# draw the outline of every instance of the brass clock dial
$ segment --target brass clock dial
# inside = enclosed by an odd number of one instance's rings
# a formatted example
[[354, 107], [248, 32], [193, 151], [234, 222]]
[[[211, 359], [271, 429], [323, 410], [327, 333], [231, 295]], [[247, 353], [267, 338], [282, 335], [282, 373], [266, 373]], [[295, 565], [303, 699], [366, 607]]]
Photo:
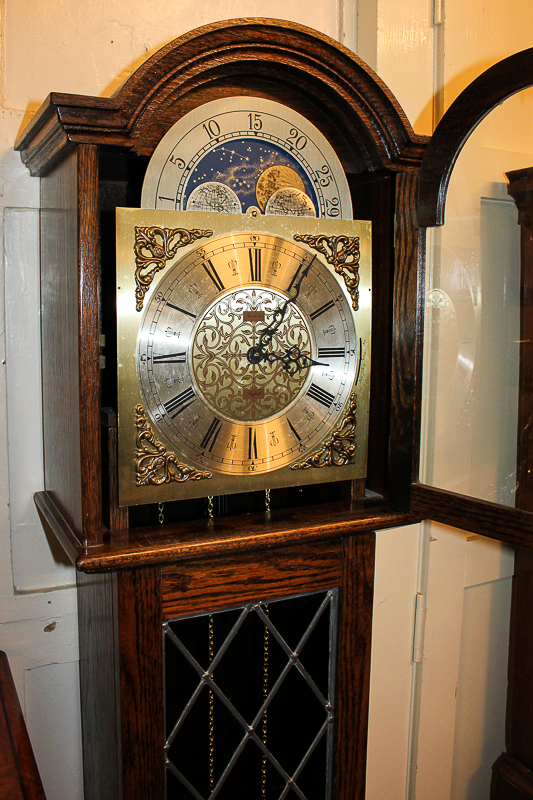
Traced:
[[234, 475], [268, 472], [294, 462], [317, 444], [337, 421], [349, 397], [354, 380], [358, 357], [354, 324], [349, 303], [337, 281], [319, 259], [303, 247], [282, 237], [265, 234], [237, 233], [211, 239], [170, 268], [144, 311], [137, 343], [137, 376], [145, 406], [167, 440], [189, 460], [209, 470]]
[[[120, 274], [118, 279], [119, 333], [119, 439], [121, 458], [121, 502], [153, 502], [154, 486], [168, 499], [360, 477], [365, 472], [369, 369], [368, 358], [370, 294], [369, 222], [334, 223], [350, 230], [341, 238], [322, 220], [320, 230], [329, 236], [330, 247], [322, 252], [310, 220], [274, 220], [261, 217], [122, 210], [118, 218]], [[341, 436], [331, 451], [329, 464], [310, 461], [351, 414], [353, 425], [357, 406], [357, 435]], [[173, 237], [184, 227], [199, 237], [162, 260], [161, 253], [171, 254]], [[342, 250], [351, 267], [346, 274], [330, 265]], [[158, 258], [158, 267], [148, 288], [140, 291], [144, 273], [150, 275]], [[171, 464], [162, 471], [160, 458], [171, 457]], [[143, 469], [153, 465], [151, 483]]]
[[253, 97], [232, 97], [212, 101], [187, 114], [170, 129], [156, 148], [148, 166], [142, 192], [141, 207], [195, 211], [219, 211], [231, 213], [245, 213], [253, 205], [266, 215], [286, 215], [351, 219], [352, 209], [349, 188], [343, 168], [334, 150], [319, 130], [301, 115], [280, 103]]

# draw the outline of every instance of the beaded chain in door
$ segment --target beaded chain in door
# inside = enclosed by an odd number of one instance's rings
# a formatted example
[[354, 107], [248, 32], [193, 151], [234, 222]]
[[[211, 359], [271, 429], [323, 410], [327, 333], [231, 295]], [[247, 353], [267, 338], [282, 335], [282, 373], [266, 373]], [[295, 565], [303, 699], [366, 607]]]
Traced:
[[334, 697], [336, 639], [337, 589], [260, 602], [171, 620], [164, 623], [166, 744], [165, 749], [167, 800], [234, 800], [246, 788], [246, 796], [258, 800], [332, 800]]

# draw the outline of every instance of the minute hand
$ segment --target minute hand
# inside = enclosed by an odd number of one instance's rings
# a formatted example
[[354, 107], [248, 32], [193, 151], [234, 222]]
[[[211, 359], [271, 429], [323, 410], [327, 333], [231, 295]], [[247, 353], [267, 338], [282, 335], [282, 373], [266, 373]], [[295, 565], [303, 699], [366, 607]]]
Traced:
[[253, 346], [248, 350], [247, 355], [248, 361], [253, 364], [260, 364], [266, 357], [266, 349], [270, 344], [275, 334], [279, 328], [284, 318], [290, 303], [294, 303], [299, 295], [302, 283], [304, 279], [308, 274], [311, 267], [316, 257], [316, 254], [302, 273], [297, 282], [291, 285], [290, 290], [292, 293], [282, 306], [273, 312], [274, 319], [272, 323], [261, 331], [258, 344]]
[[274, 321], [262, 331], [259, 337], [259, 347], [262, 351], [269, 345], [280, 326], [286, 314], [289, 304], [295, 303], [300, 293], [302, 282], [307, 276], [316, 257], [316, 254], [302, 273], [297, 282], [293, 284], [292, 289], [293, 294], [285, 301], [281, 307], [274, 311]]

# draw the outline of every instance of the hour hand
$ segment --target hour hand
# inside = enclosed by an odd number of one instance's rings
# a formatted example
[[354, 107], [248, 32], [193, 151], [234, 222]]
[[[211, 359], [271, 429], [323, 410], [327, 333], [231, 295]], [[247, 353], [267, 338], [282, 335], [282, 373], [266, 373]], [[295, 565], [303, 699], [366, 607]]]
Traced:
[[293, 375], [302, 370], [315, 365], [325, 367], [330, 365], [313, 360], [310, 356], [304, 355], [296, 345], [286, 350], [283, 354], [273, 353], [265, 353], [265, 359], [270, 363], [276, 361], [280, 361], [283, 368], [287, 371], [289, 375]]
[[259, 343], [249, 348], [247, 355], [248, 361], [253, 364], [257, 364], [268, 359], [271, 354], [267, 352], [267, 348], [271, 343], [284, 318], [288, 305], [290, 301], [286, 301], [281, 307], [274, 312], [274, 321], [267, 327], [262, 330], [259, 335]]

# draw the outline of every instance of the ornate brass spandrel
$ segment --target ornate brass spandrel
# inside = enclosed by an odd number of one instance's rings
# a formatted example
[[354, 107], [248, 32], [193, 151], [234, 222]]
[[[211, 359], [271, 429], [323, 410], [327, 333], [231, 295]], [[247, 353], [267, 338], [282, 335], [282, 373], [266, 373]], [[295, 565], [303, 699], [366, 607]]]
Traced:
[[212, 478], [212, 473], [205, 471], [199, 471], [187, 465], [179, 463], [175, 455], [167, 451], [165, 445], [156, 439], [147, 418], [147, 413], [140, 404], [135, 407], [135, 426], [137, 430], [135, 458], [136, 486], [158, 485], [176, 482], [198, 481]]
[[331, 466], [336, 467], [346, 466], [355, 462], [356, 444], [356, 426], [357, 396], [355, 392], [350, 396], [349, 404], [340, 425], [324, 443], [322, 447], [306, 459], [291, 466], [291, 470], [303, 470], [313, 468], [319, 468]]
[[209, 230], [176, 228], [172, 229], [153, 226], [134, 226], [135, 233], [134, 250], [136, 267], [135, 274], [136, 288], [135, 292], [136, 302], [136, 309], [139, 313], [143, 307], [144, 297], [150, 286], [155, 275], [165, 267], [168, 261], [174, 257], [179, 249], [201, 238], [212, 236], [213, 231]]
[[359, 307], [359, 273], [360, 251], [360, 237], [353, 237], [345, 235], [329, 236], [322, 234], [313, 235], [307, 234], [295, 234], [293, 237], [295, 241], [300, 241], [319, 252], [334, 269], [336, 273], [342, 276], [352, 300], [352, 307], [356, 312]]

